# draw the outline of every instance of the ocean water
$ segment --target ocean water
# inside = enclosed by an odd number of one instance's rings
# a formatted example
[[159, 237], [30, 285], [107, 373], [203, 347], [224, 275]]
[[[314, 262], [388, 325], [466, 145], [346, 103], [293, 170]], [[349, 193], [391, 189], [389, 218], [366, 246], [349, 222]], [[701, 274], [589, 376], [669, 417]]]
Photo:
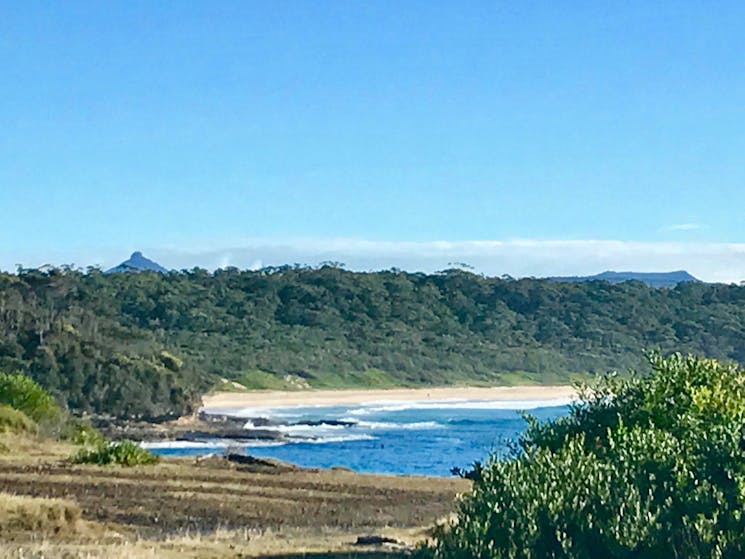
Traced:
[[[282, 443], [258, 442], [237, 445], [253, 456], [276, 458], [303, 466], [325, 468], [339, 465], [360, 472], [394, 474], [449, 476], [453, 467], [468, 468], [476, 461], [484, 461], [491, 452], [507, 453], [509, 442], [515, 440], [527, 426], [520, 413], [522, 409], [544, 421], [567, 413], [569, 400], [517, 401], [510, 402], [449, 400], [437, 402], [379, 402], [362, 405], [237, 409], [227, 413], [246, 419], [248, 429], [253, 428], [251, 418], [268, 418], [284, 424], [273, 427], [291, 440]], [[221, 452], [228, 446], [237, 446], [225, 441], [173, 442], [143, 444], [154, 452], [163, 455], [202, 455]], [[323, 421], [342, 421], [350, 425], [324, 424]], [[302, 422], [321, 422], [321, 425], [307, 425]]]

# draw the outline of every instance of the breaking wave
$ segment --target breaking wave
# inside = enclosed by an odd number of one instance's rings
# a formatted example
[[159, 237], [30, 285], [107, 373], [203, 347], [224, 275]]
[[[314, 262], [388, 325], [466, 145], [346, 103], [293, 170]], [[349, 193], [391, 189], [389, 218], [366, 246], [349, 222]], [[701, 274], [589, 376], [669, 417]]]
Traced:
[[291, 444], [322, 444], [372, 440], [378, 439], [368, 434], [350, 434], [337, 436], [322, 436], [290, 439], [281, 441], [235, 441], [231, 440], [209, 441], [161, 441], [140, 443], [140, 447], [150, 450], [205, 450], [220, 451], [230, 447], [253, 448], [285, 446]]
[[362, 406], [348, 411], [350, 416], [364, 416], [378, 413], [407, 411], [412, 410], [527, 410], [542, 408], [549, 408], [566, 406], [572, 403], [574, 399], [568, 398], [558, 398], [538, 400], [458, 400], [422, 401], [380, 402]]

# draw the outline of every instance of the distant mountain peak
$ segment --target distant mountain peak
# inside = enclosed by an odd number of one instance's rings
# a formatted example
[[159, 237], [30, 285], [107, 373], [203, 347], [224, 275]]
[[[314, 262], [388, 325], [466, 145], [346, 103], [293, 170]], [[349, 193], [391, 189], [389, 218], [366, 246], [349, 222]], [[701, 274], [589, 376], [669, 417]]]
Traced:
[[168, 270], [157, 263], [145, 257], [141, 251], [134, 251], [129, 259], [123, 262], [117, 266], [106, 271], [106, 273], [134, 272], [153, 271], [160, 273], [167, 273]]
[[640, 281], [652, 287], [673, 287], [679, 283], [688, 282], [697, 282], [701, 281], [683, 269], [669, 272], [639, 272], [627, 271], [623, 272], [607, 271], [591, 276], [550, 277], [549, 280], [560, 282], [576, 282], [599, 281], [607, 281], [611, 283], [621, 283], [627, 281]]

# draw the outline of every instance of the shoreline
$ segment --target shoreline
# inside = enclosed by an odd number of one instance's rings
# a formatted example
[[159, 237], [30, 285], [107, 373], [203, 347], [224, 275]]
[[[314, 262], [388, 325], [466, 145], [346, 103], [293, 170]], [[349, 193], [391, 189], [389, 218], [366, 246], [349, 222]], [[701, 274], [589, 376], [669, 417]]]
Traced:
[[330, 406], [387, 402], [494, 401], [510, 402], [564, 400], [576, 398], [577, 393], [574, 387], [567, 385], [527, 385], [522, 386], [468, 387], [442, 387], [371, 389], [313, 389], [298, 391], [275, 391], [217, 392], [203, 396], [202, 410], [224, 411], [245, 408], [270, 408], [312, 406]]

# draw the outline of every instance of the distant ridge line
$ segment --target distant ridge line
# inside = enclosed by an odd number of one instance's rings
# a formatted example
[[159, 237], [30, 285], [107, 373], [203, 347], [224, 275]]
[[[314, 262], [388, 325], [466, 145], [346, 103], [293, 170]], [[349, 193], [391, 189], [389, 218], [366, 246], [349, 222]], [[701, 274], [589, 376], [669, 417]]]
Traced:
[[689, 282], [702, 282], [700, 280], [684, 270], [667, 272], [638, 272], [628, 271], [622, 272], [610, 271], [606, 271], [599, 274], [588, 276], [566, 276], [552, 277], [546, 278], [552, 281], [559, 282], [573, 282], [606, 281], [612, 283], [622, 283], [628, 281], [640, 281], [652, 287], [674, 287], [680, 283]]

